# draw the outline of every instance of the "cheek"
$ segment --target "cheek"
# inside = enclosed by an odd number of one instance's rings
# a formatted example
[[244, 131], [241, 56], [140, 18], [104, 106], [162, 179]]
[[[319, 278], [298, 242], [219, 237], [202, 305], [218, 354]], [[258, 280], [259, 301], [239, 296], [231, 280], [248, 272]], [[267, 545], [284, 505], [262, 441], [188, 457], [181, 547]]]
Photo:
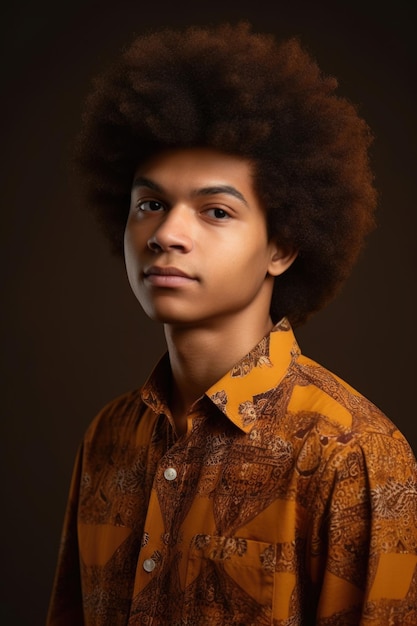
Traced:
[[125, 236], [124, 245], [124, 258], [127, 274], [130, 281], [134, 270], [135, 262], [135, 256], [132, 251], [130, 243]]
[[217, 269], [213, 278], [212, 285], [217, 294], [221, 292], [224, 300], [233, 299], [238, 299], [245, 300], [258, 292], [263, 286], [268, 275], [268, 265], [265, 255], [265, 251], [258, 247], [252, 250], [244, 249], [245, 254], [234, 254], [235, 250], [230, 250], [228, 256], [224, 257], [224, 262], [217, 265]]
[[124, 258], [127, 275], [132, 290], [136, 293], [140, 276], [140, 269], [141, 265], [139, 252], [140, 248], [138, 244], [137, 238], [132, 236], [132, 233], [126, 231], [124, 239]]
[[131, 228], [129, 220], [128, 221], [125, 228], [124, 235], [124, 253], [125, 259], [131, 255], [132, 241], [132, 237]]
[[257, 277], [263, 277], [267, 272], [269, 265], [269, 260], [268, 245], [262, 232], [256, 232], [255, 230], [251, 239], [234, 251], [235, 253], [232, 258], [237, 271], [238, 266], [241, 272], [246, 274], [256, 280]]
[[147, 245], [147, 239], [144, 227], [139, 229], [137, 224], [136, 224], [130, 220], [127, 223], [124, 235], [124, 249], [125, 259], [128, 259], [132, 262], [139, 258], [140, 251]]

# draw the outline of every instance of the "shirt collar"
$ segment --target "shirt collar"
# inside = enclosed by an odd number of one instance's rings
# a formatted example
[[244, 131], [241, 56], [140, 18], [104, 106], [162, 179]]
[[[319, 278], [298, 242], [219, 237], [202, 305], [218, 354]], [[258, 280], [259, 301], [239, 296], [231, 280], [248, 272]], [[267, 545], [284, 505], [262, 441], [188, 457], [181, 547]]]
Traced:
[[[300, 352], [289, 321], [284, 317], [265, 337], [226, 374], [206, 391], [205, 395], [237, 426], [246, 433], [250, 432], [256, 421], [256, 412], [254, 408], [254, 398], [276, 387], [284, 377], [292, 361]], [[141, 392], [142, 400], [156, 413], [169, 414], [168, 404], [171, 382], [171, 374], [168, 355], [165, 353], [142, 388]]]
[[256, 421], [256, 410], [254, 404], [255, 397], [276, 387], [285, 376], [292, 361], [300, 352], [289, 322], [285, 317], [275, 325], [270, 334], [266, 336], [225, 375], [205, 393], [212, 401], [234, 424], [247, 433], [251, 431]]

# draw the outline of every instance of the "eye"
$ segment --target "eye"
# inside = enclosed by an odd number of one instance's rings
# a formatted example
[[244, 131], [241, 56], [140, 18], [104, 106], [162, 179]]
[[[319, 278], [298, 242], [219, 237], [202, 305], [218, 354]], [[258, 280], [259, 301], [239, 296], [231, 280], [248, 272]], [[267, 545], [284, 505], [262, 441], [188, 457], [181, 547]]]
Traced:
[[145, 200], [145, 201], [138, 202], [137, 207], [139, 211], [148, 212], [157, 212], [165, 210], [165, 206], [160, 202], [155, 200]]
[[231, 217], [229, 213], [225, 210], [221, 208], [217, 207], [213, 208], [211, 208], [206, 210], [205, 212], [208, 216], [216, 219], [217, 220], [223, 220], [227, 219]]

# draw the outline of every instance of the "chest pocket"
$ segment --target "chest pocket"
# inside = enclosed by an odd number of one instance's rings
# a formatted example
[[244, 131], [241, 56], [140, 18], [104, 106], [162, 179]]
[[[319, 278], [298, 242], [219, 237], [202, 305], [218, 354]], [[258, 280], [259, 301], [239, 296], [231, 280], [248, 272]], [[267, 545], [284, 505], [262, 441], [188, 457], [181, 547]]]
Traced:
[[242, 538], [205, 535], [196, 535], [192, 540], [187, 567], [185, 598], [185, 609], [189, 615], [200, 615], [195, 624], [238, 624], [243, 626], [272, 624], [272, 607], [274, 587], [274, 575], [276, 559], [276, 550], [274, 545]]

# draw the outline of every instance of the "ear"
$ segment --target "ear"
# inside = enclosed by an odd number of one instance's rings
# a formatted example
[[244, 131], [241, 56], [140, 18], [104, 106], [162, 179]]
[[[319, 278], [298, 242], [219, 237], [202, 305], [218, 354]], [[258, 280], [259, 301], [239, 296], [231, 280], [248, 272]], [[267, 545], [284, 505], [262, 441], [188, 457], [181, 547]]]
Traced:
[[272, 242], [271, 245], [271, 256], [268, 268], [268, 274], [275, 277], [281, 275], [289, 268], [296, 258], [299, 251], [290, 245], [282, 245]]

